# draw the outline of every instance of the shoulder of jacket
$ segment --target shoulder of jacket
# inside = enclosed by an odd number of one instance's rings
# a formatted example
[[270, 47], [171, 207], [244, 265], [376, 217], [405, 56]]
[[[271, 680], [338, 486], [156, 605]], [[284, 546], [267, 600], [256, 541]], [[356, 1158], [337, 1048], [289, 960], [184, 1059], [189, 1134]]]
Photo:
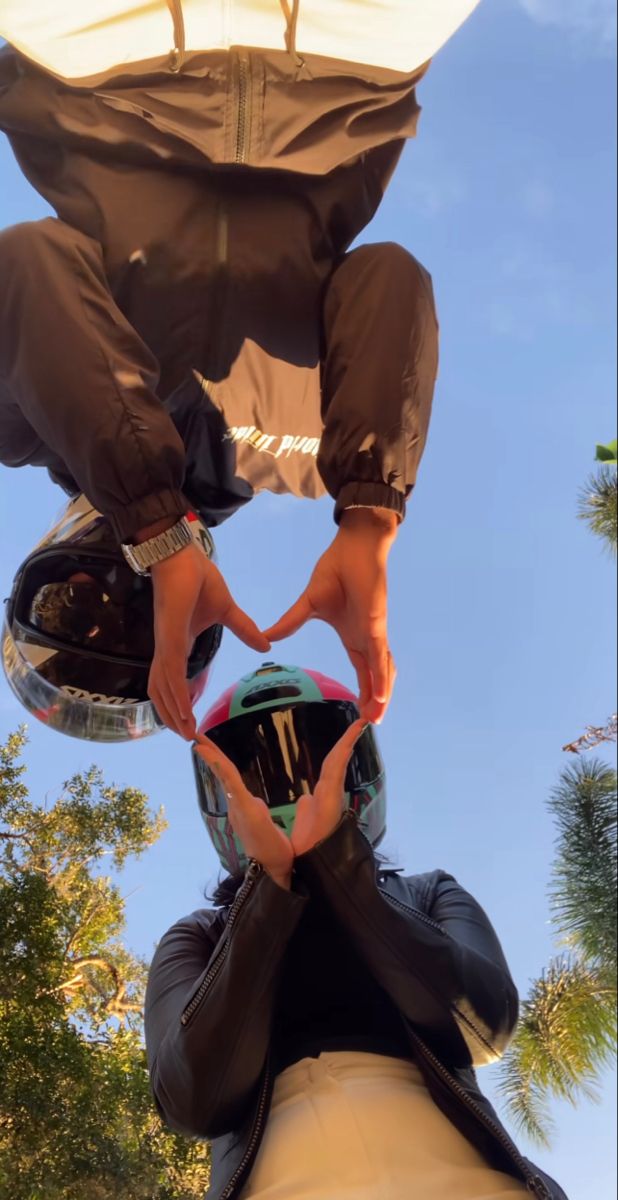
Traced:
[[222, 928], [225, 922], [226, 910], [219, 908], [215, 909], [199, 909], [178, 920], [167, 931], [162, 940], [173, 939], [178, 936], [195, 935], [211, 935], [216, 931], [218, 926]]
[[410, 876], [405, 876], [396, 871], [387, 869], [379, 872], [380, 885], [389, 893], [396, 898], [412, 900], [417, 907], [430, 908], [441, 884], [446, 882], [457, 883], [453, 875], [441, 869]]

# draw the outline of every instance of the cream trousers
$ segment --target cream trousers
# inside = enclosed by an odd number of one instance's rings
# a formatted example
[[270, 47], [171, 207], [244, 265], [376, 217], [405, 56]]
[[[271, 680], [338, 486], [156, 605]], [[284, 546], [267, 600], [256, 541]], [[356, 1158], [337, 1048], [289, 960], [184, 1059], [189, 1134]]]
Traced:
[[306, 1059], [284, 1071], [276, 1081], [272, 1109], [263, 1142], [246, 1189], [242, 1193], [243, 1200], [522, 1200], [528, 1193], [524, 1185], [490, 1167], [433, 1103], [418, 1068], [410, 1062], [357, 1052], [323, 1053], [318, 1060]]

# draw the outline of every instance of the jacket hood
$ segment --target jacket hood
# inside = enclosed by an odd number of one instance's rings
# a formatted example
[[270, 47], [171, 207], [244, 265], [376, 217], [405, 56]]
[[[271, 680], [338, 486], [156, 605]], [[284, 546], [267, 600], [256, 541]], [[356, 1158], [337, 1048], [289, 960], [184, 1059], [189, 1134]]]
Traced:
[[180, 71], [185, 52], [219, 50], [237, 46], [287, 50], [299, 63], [305, 54], [411, 73], [429, 60], [478, 6], [478, 0], [239, 0], [232, 7], [218, 0], [87, 0], [0, 0], [0, 35], [27, 58], [63, 80], [84, 81], [118, 71], [122, 67], [141, 62], [167, 62], [172, 71]]

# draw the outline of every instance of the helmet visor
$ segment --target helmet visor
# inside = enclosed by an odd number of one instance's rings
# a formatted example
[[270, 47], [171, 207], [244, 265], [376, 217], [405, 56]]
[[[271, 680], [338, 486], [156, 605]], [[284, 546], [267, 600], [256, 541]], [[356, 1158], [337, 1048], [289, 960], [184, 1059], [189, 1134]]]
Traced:
[[[358, 719], [358, 710], [353, 703], [345, 701], [327, 701], [301, 704], [278, 710], [265, 710], [236, 717], [209, 730], [205, 733], [237, 767], [248, 790], [264, 799], [271, 809], [294, 803], [301, 794], [312, 793], [319, 779], [324, 759], [349, 726]], [[373, 731], [369, 726], [357, 742], [347, 771], [345, 791], [358, 791], [375, 781], [383, 773], [383, 765]], [[225, 815], [228, 809], [225, 792], [214, 774], [200, 756], [193, 752], [200, 805], [204, 814]]]
[[17, 641], [6, 621], [2, 633], [2, 663], [10, 688], [27, 710], [50, 727], [77, 738], [102, 742], [122, 742], [149, 736], [163, 727], [146, 693], [148, 671], [146, 667], [126, 667], [110, 664], [111, 677], [102, 680], [101, 661], [64, 651]]
[[47, 642], [96, 654], [145, 663], [152, 661], [154, 649], [152, 592], [149, 579], [138, 576], [123, 562], [105, 555], [63, 552], [48, 551], [36, 556], [22, 576], [12, 603], [12, 616], [26, 635], [30, 631]]

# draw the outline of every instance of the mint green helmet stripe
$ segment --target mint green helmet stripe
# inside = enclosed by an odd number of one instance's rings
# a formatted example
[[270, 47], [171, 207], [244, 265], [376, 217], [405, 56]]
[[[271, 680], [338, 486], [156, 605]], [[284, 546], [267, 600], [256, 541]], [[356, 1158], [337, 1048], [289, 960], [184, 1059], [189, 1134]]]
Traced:
[[290, 703], [297, 704], [323, 701], [323, 697], [317, 684], [306, 672], [293, 666], [282, 666], [281, 670], [260, 676], [253, 673], [240, 681], [231, 701], [229, 716], [231, 718], [262, 710], [281, 708], [286, 701], [280, 697], [253, 704], [249, 707], [243, 707], [243, 699], [259, 690], [267, 692], [280, 687], [293, 687], [298, 693], [290, 698]]

